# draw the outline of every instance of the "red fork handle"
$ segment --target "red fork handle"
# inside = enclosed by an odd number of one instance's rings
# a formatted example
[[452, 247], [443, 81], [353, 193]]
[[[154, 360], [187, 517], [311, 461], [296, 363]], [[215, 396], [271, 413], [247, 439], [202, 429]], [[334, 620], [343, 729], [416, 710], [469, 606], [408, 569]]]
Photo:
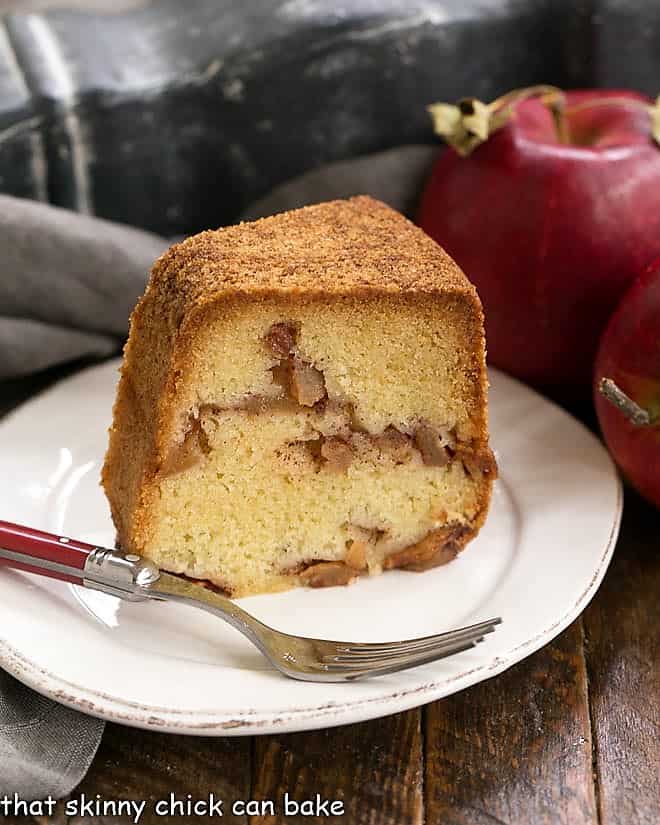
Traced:
[[5, 566], [77, 584], [82, 584], [85, 564], [90, 553], [94, 550], [95, 546], [73, 539], [59, 536], [24, 526], [0, 520], [0, 566]]

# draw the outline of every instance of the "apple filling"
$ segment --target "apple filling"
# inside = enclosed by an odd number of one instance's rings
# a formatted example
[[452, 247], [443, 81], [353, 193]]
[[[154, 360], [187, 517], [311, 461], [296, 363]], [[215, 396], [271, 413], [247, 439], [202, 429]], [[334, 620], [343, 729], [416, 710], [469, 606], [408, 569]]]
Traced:
[[[399, 568], [419, 572], [443, 565], [454, 559], [462, 547], [472, 537], [473, 531], [467, 525], [455, 524], [433, 530], [417, 542], [392, 553], [383, 559], [382, 568], [386, 570]], [[358, 539], [348, 541], [346, 555], [344, 561], [312, 561], [306, 564], [302, 563], [296, 571], [303, 582], [312, 587], [320, 587], [349, 584], [368, 571], [369, 546], [371, 542]]]
[[468, 473], [496, 476], [496, 466], [491, 450], [476, 450], [472, 444], [458, 442], [455, 432], [446, 426], [434, 427], [424, 423], [411, 424], [404, 432], [390, 425], [382, 433], [372, 434], [359, 426], [350, 403], [329, 399], [323, 372], [296, 353], [297, 329], [292, 323], [279, 322], [272, 325], [264, 339], [267, 347], [278, 360], [271, 369], [274, 383], [282, 389], [277, 396], [249, 396], [230, 408], [206, 403], [190, 414], [183, 441], [173, 447], [159, 471], [164, 477], [188, 469], [209, 454], [209, 440], [203, 424], [205, 419], [229, 410], [245, 412], [252, 415], [281, 412], [294, 412], [308, 408], [314, 412], [314, 420], [304, 438], [284, 444], [277, 452], [282, 458], [304, 449], [317, 471], [346, 472], [355, 458], [366, 453], [400, 464], [416, 459], [431, 467], [443, 467], [459, 459]]
[[[298, 346], [296, 325], [280, 321], [271, 325], [263, 339], [272, 378], [272, 393], [246, 394], [230, 404], [202, 403], [189, 412], [182, 439], [171, 447], [157, 472], [163, 493], [170, 501], [169, 510], [185, 507], [185, 519], [191, 526], [184, 539], [180, 573], [207, 579], [207, 570], [185, 555], [185, 541], [199, 543], [197, 523], [218, 522], [217, 530], [234, 534], [240, 549], [241, 519], [264, 520], [262, 532], [273, 552], [263, 575], [315, 587], [349, 584], [360, 576], [391, 569], [423, 570], [449, 562], [472, 536], [480, 514], [474, 480], [495, 477], [496, 467], [491, 451], [460, 440], [454, 428], [415, 420], [373, 432], [361, 423], [349, 398], [329, 392], [326, 376]], [[200, 501], [215, 501], [218, 512], [212, 517], [198, 504], [186, 503], [188, 482], [203, 493]], [[236, 592], [216, 575], [213, 583], [236, 596]], [[447, 500], [447, 506], [437, 507], [438, 499]], [[320, 534], [334, 538], [319, 541]]]

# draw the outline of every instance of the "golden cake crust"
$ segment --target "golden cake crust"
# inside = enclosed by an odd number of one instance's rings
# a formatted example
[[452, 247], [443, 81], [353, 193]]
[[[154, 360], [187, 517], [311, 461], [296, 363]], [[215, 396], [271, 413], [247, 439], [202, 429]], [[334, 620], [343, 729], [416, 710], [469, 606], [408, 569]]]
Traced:
[[[202, 233], [173, 246], [155, 263], [147, 289], [132, 315], [102, 479], [122, 547], [140, 552], [150, 532], [149, 498], [157, 494], [155, 480], [165, 461], [175, 436], [173, 411], [179, 386], [185, 378], [189, 354], [200, 329], [232, 304], [272, 298], [311, 302], [344, 297], [405, 295], [409, 300], [428, 301], [431, 296], [442, 295], [454, 308], [455, 319], [471, 339], [474, 391], [471, 405], [474, 449], [488, 451], [485, 360], [482, 308], [475, 289], [448, 255], [420, 229], [398, 213], [368, 196], [310, 206], [253, 222]], [[474, 525], [477, 530], [486, 514], [492, 477], [481, 483], [482, 514]]]
[[412, 292], [429, 293], [448, 292], [476, 296], [476, 291], [456, 264], [430, 237], [399, 213], [371, 197], [358, 196], [347, 200], [336, 200], [213, 231], [203, 232], [175, 245], [162, 256], [153, 269], [151, 285], [157, 287], [172, 280], [183, 313], [223, 294], [298, 293], [322, 295], [353, 295], [365, 292]]

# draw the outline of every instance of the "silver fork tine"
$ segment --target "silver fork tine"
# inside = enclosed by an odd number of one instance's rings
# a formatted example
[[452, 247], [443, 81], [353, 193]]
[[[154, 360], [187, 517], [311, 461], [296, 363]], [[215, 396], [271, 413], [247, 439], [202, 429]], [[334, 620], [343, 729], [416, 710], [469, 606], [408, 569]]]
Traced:
[[328, 645], [333, 644], [334, 650], [326, 655], [351, 656], [361, 656], [376, 657], [398, 655], [420, 652], [426, 649], [436, 647], [445, 643], [450, 644], [463, 639], [468, 639], [475, 636], [493, 632], [496, 626], [501, 622], [500, 617], [455, 630], [430, 636], [405, 641], [388, 643], [324, 643]]
[[346, 678], [355, 679], [368, 676], [382, 675], [433, 662], [473, 648], [482, 639], [474, 639], [469, 642], [462, 642], [442, 650], [413, 655], [390, 660], [383, 664], [379, 664], [377, 660], [368, 665], [356, 663], [352, 665], [347, 663], [323, 664], [319, 666], [321, 672], [332, 674]]
[[363, 652], [352, 653], [326, 654], [321, 657], [323, 662], [334, 663], [343, 663], [359, 665], [377, 662], [390, 662], [415, 656], [420, 656], [453, 649], [457, 646], [483, 640], [486, 634], [493, 632], [494, 628], [490, 628], [486, 630], [458, 636], [452, 639], [409, 650], [373, 653]]
[[333, 669], [342, 670], [371, 670], [380, 666], [396, 666], [400, 664], [430, 659], [435, 659], [450, 655], [460, 650], [469, 649], [483, 641], [483, 637], [477, 637], [469, 640], [465, 640], [440, 648], [430, 649], [420, 653], [397, 656], [384, 659], [376, 658], [370, 660], [358, 659], [329, 660], [323, 663]]
[[319, 666], [322, 671], [330, 674], [343, 675], [347, 678], [357, 678], [362, 675], [375, 675], [392, 672], [430, 662], [470, 649], [483, 640], [486, 633], [493, 632], [500, 619], [494, 619], [454, 631], [426, 638], [437, 641], [427, 643], [422, 647], [406, 650], [391, 651], [387, 653], [381, 651], [365, 651], [353, 646], [351, 653], [337, 653], [323, 656]]
[[476, 631], [470, 636], [463, 635], [458, 638], [412, 652], [393, 654], [385, 656], [381, 653], [372, 656], [346, 655], [326, 656], [319, 661], [319, 666], [324, 672], [338, 674], [370, 674], [375, 671], [381, 671], [384, 667], [390, 672], [443, 658], [473, 647], [484, 640], [484, 634]]

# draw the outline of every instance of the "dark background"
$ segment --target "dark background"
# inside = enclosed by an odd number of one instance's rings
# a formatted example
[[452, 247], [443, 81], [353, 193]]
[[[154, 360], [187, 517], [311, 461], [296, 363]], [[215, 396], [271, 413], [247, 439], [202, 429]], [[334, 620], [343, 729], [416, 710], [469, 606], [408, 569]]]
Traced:
[[[401, 144], [434, 141], [425, 105], [436, 100], [453, 100], [468, 93], [488, 100], [511, 88], [542, 82], [570, 86], [630, 86], [655, 96], [660, 84], [660, 4], [651, 0], [355, 0], [164, 0], [151, 4], [137, 0], [22, 3], [2, 1], [0, 10], [14, 9], [0, 23], [0, 191], [41, 200], [174, 235], [231, 222], [247, 204], [277, 184], [323, 163]], [[43, 13], [26, 15], [24, 10], [45, 7]]]

